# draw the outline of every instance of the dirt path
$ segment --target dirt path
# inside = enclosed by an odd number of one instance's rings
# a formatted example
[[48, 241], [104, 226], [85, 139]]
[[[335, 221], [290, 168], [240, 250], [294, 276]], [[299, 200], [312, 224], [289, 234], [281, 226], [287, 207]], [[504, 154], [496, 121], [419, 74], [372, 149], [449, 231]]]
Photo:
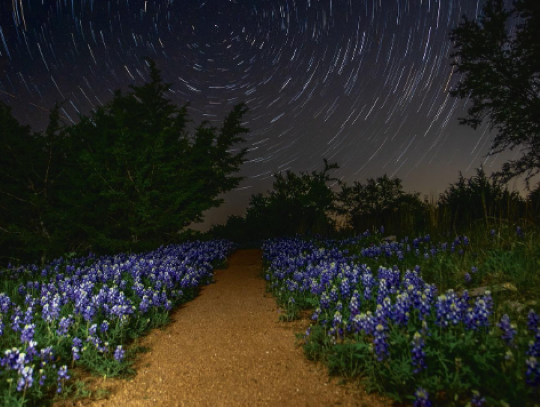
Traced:
[[92, 406], [350, 406], [389, 406], [377, 396], [368, 395], [352, 386], [341, 386], [329, 380], [325, 368], [305, 359], [301, 348], [295, 346], [294, 326], [279, 321], [275, 300], [265, 292], [265, 282], [260, 276], [262, 264], [260, 250], [241, 250], [230, 256], [227, 269], [215, 271], [215, 279], [217, 283], [204, 287], [199, 297], [177, 310], [171, 317], [172, 323], [164, 329], [153, 332], [142, 340], [140, 344], [151, 347], [151, 351], [140, 356], [136, 365], [137, 375], [131, 382], [115, 380], [108, 399], [94, 402]]

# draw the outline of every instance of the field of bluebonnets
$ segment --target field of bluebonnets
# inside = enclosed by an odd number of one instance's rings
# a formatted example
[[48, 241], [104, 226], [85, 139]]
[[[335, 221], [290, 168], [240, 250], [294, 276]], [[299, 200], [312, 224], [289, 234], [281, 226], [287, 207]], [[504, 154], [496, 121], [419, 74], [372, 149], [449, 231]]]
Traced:
[[77, 369], [107, 377], [130, 375], [134, 352], [144, 351], [133, 345], [134, 340], [149, 330], [167, 323], [169, 313], [173, 308], [195, 297], [200, 286], [211, 282], [213, 268], [222, 264], [232, 248], [232, 243], [223, 240], [205, 242], [194, 242], [168, 246], [144, 253], [97, 257], [91, 254], [81, 258], [59, 258], [42, 267], [34, 265], [11, 267], [0, 272], [0, 406], [40, 405], [55, 398], [55, 394], [72, 397], [89, 392], [70, 379]]
[[282, 320], [296, 320], [302, 310], [311, 310], [311, 327], [299, 336], [307, 358], [326, 362], [330, 373], [351, 378], [363, 378], [367, 389], [381, 392], [400, 402], [417, 407], [438, 406], [540, 406], [540, 319], [538, 314], [540, 250], [535, 234], [514, 226], [486, 230], [473, 236], [442, 237], [436, 241], [427, 235], [384, 240], [382, 231], [342, 240], [292, 238], [267, 240], [263, 246], [265, 266], [264, 276], [283, 310]]

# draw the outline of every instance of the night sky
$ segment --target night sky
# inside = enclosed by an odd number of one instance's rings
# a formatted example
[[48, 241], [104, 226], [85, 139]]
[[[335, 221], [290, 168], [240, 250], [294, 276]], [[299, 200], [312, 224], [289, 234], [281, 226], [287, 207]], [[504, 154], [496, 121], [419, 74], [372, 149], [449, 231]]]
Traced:
[[88, 114], [91, 109], [110, 100], [115, 89], [127, 89], [128, 84], [142, 84], [148, 76], [143, 56], [153, 57], [165, 80], [173, 84], [169, 97], [179, 105], [190, 102], [189, 112], [196, 123], [205, 120], [218, 124], [237, 102], [246, 102], [250, 110], [246, 117], [248, 157], [241, 174], [246, 177], [238, 189], [227, 194], [224, 206], [207, 214], [206, 224], [223, 222], [227, 214], [243, 214], [251, 194], [271, 189], [273, 172], [291, 170], [295, 172], [323, 170], [323, 158], [341, 165], [335, 176], [350, 184], [386, 174], [402, 178], [406, 190], [438, 195], [462, 173], [471, 177], [481, 163], [489, 174], [513, 155], [486, 158], [493, 135], [485, 125], [476, 131], [458, 124], [457, 118], [466, 115], [466, 102], [449, 96], [448, 90], [460, 79], [451, 67], [449, 31], [458, 24], [463, 13], [472, 19], [481, 12], [483, 0], [220, 0], [198, 1], [166, 0], [3, 0], [0, 4], [0, 100], [11, 106], [17, 119], [39, 131], [48, 123], [48, 111], [56, 101], [65, 101], [61, 112], [66, 122], [77, 121], [77, 113]]

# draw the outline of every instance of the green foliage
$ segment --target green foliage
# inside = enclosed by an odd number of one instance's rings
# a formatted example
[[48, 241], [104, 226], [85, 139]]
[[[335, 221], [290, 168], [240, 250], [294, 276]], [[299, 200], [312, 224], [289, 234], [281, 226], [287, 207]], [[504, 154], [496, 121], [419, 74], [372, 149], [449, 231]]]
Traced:
[[405, 193], [400, 178], [389, 178], [386, 174], [376, 179], [371, 178], [364, 184], [357, 181], [351, 186], [343, 185], [338, 197], [340, 204], [340, 212], [347, 220], [348, 225], [355, 233], [359, 233], [375, 225], [383, 225], [388, 228], [399, 229], [411, 229], [415, 227], [422, 227], [423, 205], [419, 198], [420, 193]]
[[86, 198], [85, 207], [96, 207], [89, 220], [80, 218], [79, 223], [83, 226], [94, 246], [102, 248], [141, 250], [171, 241], [176, 233], [194, 221], [200, 220], [204, 211], [223, 202], [217, 196], [237, 186], [241, 178], [229, 175], [238, 171], [247, 150], [231, 153], [230, 148], [243, 140], [241, 134], [248, 131], [241, 124], [241, 120], [246, 111], [245, 105], [237, 105], [224, 121], [223, 126], [219, 130], [204, 123], [197, 127], [193, 136], [186, 131], [187, 116], [186, 107], [178, 108], [165, 97], [165, 92], [170, 88], [170, 84], [163, 84], [159, 72], [150, 60], [150, 82], [140, 87], [131, 86], [132, 92], [124, 96], [118, 90], [111, 102], [101, 107], [89, 118], [82, 118], [78, 124], [70, 129], [73, 138], [85, 140], [80, 156], [80, 165], [85, 179], [74, 179], [78, 194]]
[[507, 186], [501, 181], [492, 177], [487, 177], [483, 168], [477, 168], [475, 177], [465, 178], [460, 172], [458, 181], [452, 184], [442, 193], [438, 202], [438, 211], [441, 215], [440, 222], [445, 225], [447, 229], [469, 228], [478, 221], [482, 221], [487, 226], [494, 224], [497, 219], [518, 219], [520, 214], [523, 210], [523, 201], [517, 192], [509, 192]]
[[178, 233], [192, 222], [201, 221], [203, 212], [222, 203], [220, 195], [236, 187], [242, 178], [232, 175], [238, 172], [247, 150], [237, 148], [247, 130], [241, 123], [247, 109], [243, 104], [236, 105], [224, 120], [220, 129], [203, 122], [189, 133], [187, 106], [177, 107], [165, 96], [172, 84], [164, 83], [154, 61], [147, 59], [150, 80], [141, 86], [130, 86], [130, 91], [124, 94], [118, 89], [111, 101], [97, 108], [87, 117], [80, 115], [78, 124], [61, 126], [57, 105], [51, 112], [49, 125], [44, 134], [33, 134], [28, 127], [20, 126], [7, 106], [0, 105], [1, 144], [6, 160], [0, 171], [0, 238], [2, 263], [8, 263], [10, 256], [16, 262], [57, 257], [66, 252], [91, 250], [98, 253], [145, 250], [181, 240]]
[[337, 164], [330, 164], [324, 159], [324, 170], [307, 173], [302, 172], [299, 176], [288, 170], [284, 176], [281, 172], [274, 174], [275, 181], [272, 189], [266, 197], [261, 194], [252, 196], [246, 215], [246, 220], [250, 234], [263, 238], [299, 234], [314, 234], [319, 233], [328, 234], [333, 228], [334, 223], [329, 215], [335, 208], [335, 200], [334, 193], [328, 184], [337, 180], [328, 173], [333, 169], [339, 168]]
[[251, 197], [245, 217], [235, 216], [230, 216], [225, 225], [216, 225], [207, 233], [214, 238], [225, 238], [251, 246], [257, 244], [263, 239], [273, 237], [300, 234], [322, 234], [327, 235], [335, 231], [335, 222], [332, 216], [336, 209], [335, 194], [331, 188], [330, 183], [340, 183], [328, 173], [332, 170], [339, 168], [337, 164], [331, 164], [324, 160], [325, 167], [322, 171], [302, 172], [298, 175], [290, 171], [274, 174], [273, 188], [266, 195], [256, 194]]
[[[292, 240], [280, 246], [270, 255], [272, 242], [265, 243], [268, 250], [265, 277], [279, 305], [285, 307], [283, 321], [300, 309], [315, 311], [312, 324], [306, 333], [296, 335], [302, 340], [304, 353], [308, 359], [323, 362], [328, 366], [329, 373], [347, 378], [363, 378], [367, 390], [380, 392], [401, 403], [414, 400], [413, 392], [420, 387], [428, 391], [434, 406], [471, 406], [474, 394], [480, 394], [489, 406], [537, 406], [538, 387], [527, 383], [527, 362], [540, 342], [539, 331], [531, 327], [531, 313], [540, 303], [539, 245], [536, 232], [531, 229], [502, 228], [492, 231], [484, 227], [482, 233], [475, 231], [474, 238], [458, 237], [447, 242], [436, 243], [428, 236], [394, 242], [390, 254], [383, 249], [391, 247], [380, 243], [381, 234], [344, 240]], [[416, 283], [410, 280], [405, 284], [403, 272], [414, 269], [425, 283], [435, 283], [436, 293], [432, 300], [422, 299], [431, 302], [431, 311], [422, 318], [417, 307], [410, 305], [406, 324], [395, 319], [399, 297], [414, 295]], [[401, 270], [401, 283], [395, 283], [396, 290], [387, 288], [384, 300], [377, 295], [383, 285], [378, 278], [372, 286], [371, 298], [365, 298], [365, 284], [361, 273], [380, 275], [383, 270]], [[384, 339], [389, 353], [382, 358], [377, 355], [377, 333], [355, 328], [355, 324], [370, 319], [374, 325], [380, 322], [384, 318]], [[480, 305], [480, 301], [492, 303], [488, 308], [489, 324], [475, 329], [468, 327], [463, 316]], [[423, 361], [427, 367], [419, 370], [415, 361], [417, 338], [422, 340]], [[450, 313], [454, 308], [459, 315], [458, 322], [440, 323], [439, 314]], [[499, 324], [504, 313], [509, 315], [512, 325], [505, 329]], [[356, 310], [351, 295], [353, 291], [360, 294]], [[509, 329], [516, 329], [510, 342], [504, 337]], [[436, 307], [447, 300], [452, 304], [444, 310]], [[470, 289], [472, 298], [466, 301], [463, 292]], [[467, 272], [473, 276], [469, 281], [463, 277]], [[493, 297], [484, 289], [493, 288]], [[312, 289], [304, 289], [307, 280]]]
[[60, 213], [54, 214], [51, 209], [55, 202], [56, 185], [62, 177], [65, 152], [62, 147], [63, 139], [57, 135], [59, 115], [57, 105], [51, 112], [49, 125], [44, 134], [34, 134], [28, 126], [21, 126], [13, 116], [9, 107], [0, 102], [0, 148], [2, 152], [2, 164], [0, 168], [0, 257], [2, 263], [21, 257], [43, 258], [49, 250], [58, 255], [61, 254], [61, 241], [65, 236], [61, 226], [52, 221], [62, 222]]
[[462, 23], [452, 31], [451, 38], [455, 48], [453, 64], [462, 75], [461, 79], [451, 94], [456, 97], [465, 98], [471, 102], [467, 116], [459, 121], [476, 129], [485, 120], [497, 131], [490, 154], [496, 154], [507, 149], [521, 148], [522, 154], [520, 158], [506, 162], [499, 175], [507, 179], [527, 173], [527, 181], [540, 171], [540, 119], [538, 112], [540, 105], [540, 40], [540, 4], [535, 0], [513, 0], [511, 10], [505, 9], [505, 0], [488, 0], [484, 6], [482, 15], [476, 20], [463, 19]]

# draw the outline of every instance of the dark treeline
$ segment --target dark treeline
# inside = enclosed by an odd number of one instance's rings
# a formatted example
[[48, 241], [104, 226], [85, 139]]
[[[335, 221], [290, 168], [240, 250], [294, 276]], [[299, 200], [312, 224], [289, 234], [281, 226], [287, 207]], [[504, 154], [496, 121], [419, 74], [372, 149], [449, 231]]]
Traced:
[[165, 96], [171, 85], [163, 82], [159, 71], [152, 60], [146, 59], [150, 80], [141, 86], [130, 86], [130, 91], [124, 95], [118, 89], [110, 102], [93, 110], [90, 116], [80, 116], [77, 124], [67, 126], [62, 122], [58, 105], [51, 110], [49, 124], [44, 132], [36, 133], [27, 126], [20, 125], [7, 105], [0, 103], [0, 148], [2, 152], [0, 170], [0, 264], [51, 259], [69, 252], [83, 252], [110, 253], [145, 250], [176, 241], [179, 237], [178, 232], [194, 221], [200, 220], [203, 212], [220, 204], [219, 195], [239, 185], [240, 177], [233, 176], [243, 163], [246, 150], [237, 148], [247, 130], [240, 122], [247, 109], [241, 104], [234, 107], [219, 130], [203, 122], [190, 133], [187, 127], [189, 120], [185, 106], [177, 107]]
[[482, 168], [477, 169], [474, 176], [467, 178], [460, 173], [458, 180], [437, 197], [421, 197], [420, 193], [403, 191], [402, 180], [384, 175], [376, 179], [372, 178], [363, 183], [357, 181], [350, 185], [340, 182], [328, 173], [338, 166], [325, 161], [323, 170], [297, 175], [289, 171], [275, 174], [273, 188], [266, 195], [258, 194], [252, 196], [245, 216], [230, 216], [224, 225], [214, 225], [208, 233], [213, 237], [227, 238], [246, 244], [256, 244], [263, 239], [300, 234], [331, 236], [351, 236], [383, 226], [387, 233], [398, 233], [402, 235], [409, 233], [461, 233], [477, 228], [495, 228], [503, 225], [540, 225], [540, 185], [524, 198], [517, 192], [511, 192], [500, 178], [488, 177]]

